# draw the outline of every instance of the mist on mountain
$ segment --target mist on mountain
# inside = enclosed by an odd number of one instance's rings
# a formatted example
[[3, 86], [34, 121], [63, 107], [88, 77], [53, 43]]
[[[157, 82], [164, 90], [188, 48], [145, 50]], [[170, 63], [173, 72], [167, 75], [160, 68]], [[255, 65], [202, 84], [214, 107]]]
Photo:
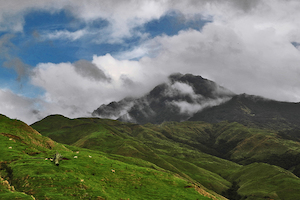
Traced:
[[165, 121], [183, 121], [188, 119], [198, 112], [209, 107], [219, 105], [231, 99], [235, 94], [229, 90], [215, 83], [200, 76], [195, 76], [191, 74], [184, 74], [177, 73], [169, 76], [169, 80], [168, 81], [157, 86], [145, 95], [139, 98], [125, 98], [117, 102], [112, 102], [106, 105], [104, 104], [92, 112], [93, 116], [97, 116], [103, 118], [117, 119], [123, 121], [142, 124], [147, 123], [161, 123]]

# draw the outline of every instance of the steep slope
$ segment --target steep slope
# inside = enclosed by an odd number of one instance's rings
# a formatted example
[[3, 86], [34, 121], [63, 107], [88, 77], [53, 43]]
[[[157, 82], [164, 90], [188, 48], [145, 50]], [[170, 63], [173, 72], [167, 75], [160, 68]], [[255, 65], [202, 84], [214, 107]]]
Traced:
[[180, 74], [174, 74], [169, 77], [169, 82], [160, 84], [143, 97], [135, 99], [133, 98], [126, 98], [118, 102], [111, 102], [110, 104], [101, 106], [93, 112], [93, 116], [98, 116], [104, 118], [118, 119], [122, 121], [132, 122], [140, 124], [151, 123], [159, 124], [165, 121], [181, 121], [186, 120], [192, 116], [192, 114], [207, 107], [220, 104], [230, 99], [234, 94], [230, 91], [209, 80], [205, 79], [200, 76], [196, 76], [189, 74], [184, 75]]
[[[69, 121], [65, 118], [60, 122], [54, 122], [61, 125], [54, 127], [46, 121], [58, 121], [63, 118], [61, 116], [51, 116], [41, 121], [36, 123], [32, 126], [38, 129], [44, 129], [41, 133], [46, 135], [67, 134], [72, 135], [73, 131], [76, 138], [78, 134], [75, 127], [80, 127], [80, 124], [85, 124], [90, 123], [92, 127], [98, 125], [98, 130], [91, 132], [78, 129], [83, 136], [76, 142], [73, 145], [131, 157], [137, 157], [150, 162], [162, 168], [176, 173], [190, 181], [196, 181], [208, 188], [226, 196], [230, 199], [235, 199], [233, 191], [237, 192], [235, 194], [246, 199], [263, 199], [268, 196], [274, 199], [294, 199], [289, 196], [300, 196], [295, 190], [299, 183], [299, 178], [282, 168], [264, 164], [243, 166], [230, 161], [213, 156], [211, 155], [216, 155], [239, 163], [246, 164], [257, 162], [271, 162], [270, 156], [278, 156], [277, 162], [270, 164], [276, 164], [295, 171], [299, 165], [299, 163], [296, 158], [300, 151], [298, 142], [282, 138], [277, 132], [254, 128], [250, 128], [237, 123], [224, 122], [216, 124], [211, 124], [203, 122], [166, 122], [159, 125], [148, 124], [142, 125], [121, 122], [114, 120], [108, 120], [91, 118], [69, 119]], [[262, 174], [253, 175], [252, 171], [259, 170], [271, 170], [274, 176], [266, 176]], [[250, 183], [259, 183], [255, 180], [260, 180], [264, 186], [260, 188], [252, 187]], [[293, 186], [293, 195], [289, 193], [290, 188], [287, 183], [296, 183], [295, 189]], [[288, 163], [285, 157], [286, 155], [294, 156]], [[279, 177], [279, 181], [273, 182], [275, 177]], [[120, 160], [131, 159], [128, 157], [122, 157]], [[72, 128], [71, 123], [77, 124]], [[252, 173], [252, 177], [246, 175]], [[249, 179], [243, 179], [244, 176]], [[271, 192], [269, 188], [273, 188]]]
[[231, 122], [237, 122], [241, 123], [245, 125], [266, 128], [277, 130], [281, 130], [295, 128], [300, 128], [300, 103], [296, 103], [282, 102], [276, 101], [253, 95], [242, 94], [233, 97], [232, 99], [228, 101], [223, 104], [205, 109], [200, 112], [195, 113], [189, 120], [192, 121], [205, 121], [211, 123], [215, 123], [227, 120]]
[[[111, 155], [91, 150], [59, 144], [46, 137], [41, 135], [36, 131], [21, 121], [13, 120], [1, 115], [0, 118], [0, 149], [2, 150], [0, 156], [0, 199], [66, 199], [156, 199], [225, 199], [220, 196], [211, 194], [208, 190], [199, 184], [195, 184], [183, 177], [165, 170], [151, 163], [135, 158], [129, 159], [121, 156]], [[49, 160], [57, 152], [61, 153], [63, 157], [58, 167]]]

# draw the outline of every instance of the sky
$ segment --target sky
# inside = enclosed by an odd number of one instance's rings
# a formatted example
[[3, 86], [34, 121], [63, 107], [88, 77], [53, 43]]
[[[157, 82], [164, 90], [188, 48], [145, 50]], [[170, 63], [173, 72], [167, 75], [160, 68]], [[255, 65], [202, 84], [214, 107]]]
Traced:
[[12, 0], [0, 0], [0, 113], [12, 118], [22, 120], [29, 125], [51, 114], [61, 114], [70, 118], [90, 116], [92, 111], [102, 105], [128, 97], [139, 97], [150, 91], [153, 87], [167, 80], [168, 76], [173, 73], [189, 73], [209, 79], [237, 94], [245, 93], [282, 101], [300, 102], [300, 1], [296, 0], [139, 0]]

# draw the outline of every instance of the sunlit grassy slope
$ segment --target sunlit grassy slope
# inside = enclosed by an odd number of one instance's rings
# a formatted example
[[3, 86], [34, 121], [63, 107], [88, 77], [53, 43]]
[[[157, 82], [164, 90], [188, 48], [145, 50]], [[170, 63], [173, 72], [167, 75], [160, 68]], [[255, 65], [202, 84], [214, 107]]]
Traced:
[[[59, 115], [55, 115], [45, 118], [31, 126], [44, 135], [63, 143], [78, 147], [88, 148], [96, 151], [110, 153], [117, 160], [128, 163], [134, 162], [138, 158], [153, 164], [161, 169], [167, 170], [177, 174], [195, 184], [199, 183], [209, 189], [226, 196], [230, 199], [294, 199], [300, 196], [300, 191], [296, 190], [300, 182], [299, 178], [290, 172], [279, 167], [256, 162], [267, 162], [293, 170], [297, 168], [299, 164], [296, 158], [299, 152], [299, 142], [283, 138], [279, 133], [270, 130], [246, 127], [238, 123], [223, 122], [216, 124], [211, 124], [203, 122], [166, 122], [160, 125], [147, 124], [141, 125], [120, 122], [114, 120], [90, 118], [69, 119]], [[289, 163], [283, 162], [286, 155], [290, 158]], [[272, 156], [278, 159], [271, 160]], [[261, 187], [253, 187], [260, 184]], [[242, 166], [250, 163], [254, 164]]]
[[[237, 164], [203, 153], [188, 145], [177, 143], [169, 139], [163, 134], [153, 129], [151, 124], [147, 126], [142, 126], [134, 124], [122, 123], [118, 121], [112, 120], [92, 118], [90, 119], [73, 119], [66, 122], [66, 118], [63, 118], [60, 125], [56, 120], [55, 124], [50, 122], [58, 117], [59, 120], [62, 116], [50, 116], [32, 126], [47, 136], [55, 140], [62, 142], [59, 138], [73, 137], [73, 133], [78, 140], [76, 142], [67, 144], [120, 155], [143, 159], [165, 169], [181, 175], [191, 181], [195, 181], [199, 182], [209, 189], [221, 193], [229, 188], [231, 183], [219, 175], [206, 169], [199, 167], [199, 161], [210, 161], [211, 166], [219, 165], [221, 163], [225, 163], [229, 166], [227, 170], [223, 170], [221, 174], [228, 174], [232, 170], [239, 167]], [[79, 138], [81, 132], [83, 136]], [[81, 127], [90, 127], [83, 129]], [[40, 127], [45, 128], [43, 131]], [[76, 129], [77, 126], [81, 128]]]
[[239, 187], [238, 189], [238, 193], [243, 196], [250, 200], [267, 199], [291, 199], [299, 199], [300, 195], [299, 189], [300, 185], [299, 178], [289, 171], [283, 169], [277, 166], [271, 165], [264, 163], [253, 163], [243, 167], [229, 177], [230, 180], [237, 183]]
[[[211, 199], [222, 199], [222, 197], [213, 196], [208, 190], [199, 184], [159, 167], [152, 163], [136, 158], [125, 157], [118, 155], [112, 155], [98, 151], [60, 144], [42, 135], [21, 121], [13, 120], [1, 115], [0, 118], [0, 147], [1, 151], [0, 156], [0, 199], [59, 199], [149, 199]], [[56, 152], [62, 153], [64, 159], [60, 161], [60, 165], [57, 166], [47, 158], [53, 157]]]

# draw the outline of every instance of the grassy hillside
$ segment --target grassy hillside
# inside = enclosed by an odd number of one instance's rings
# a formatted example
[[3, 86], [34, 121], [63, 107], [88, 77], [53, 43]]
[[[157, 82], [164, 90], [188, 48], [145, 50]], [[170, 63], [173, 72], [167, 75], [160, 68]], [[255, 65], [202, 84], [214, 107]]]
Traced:
[[[283, 162], [282, 158], [287, 155], [296, 156], [299, 151], [299, 142], [282, 138], [277, 132], [264, 129], [250, 128], [237, 123], [224, 122], [216, 124], [211, 124], [203, 122], [166, 122], [160, 125], [147, 124], [139, 125], [104, 119], [90, 118], [68, 119], [61, 116], [50, 116], [31, 126], [53, 139], [62, 139], [61, 141], [70, 139], [68, 144], [78, 147], [82, 147], [123, 156], [114, 158], [123, 162], [138, 158], [153, 164], [162, 169], [174, 172], [187, 180], [196, 184], [199, 183], [210, 189], [231, 199], [265, 199], [269, 197], [275, 199], [292, 199], [296, 196], [300, 197], [300, 193], [290, 187], [287, 183], [299, 184], [299, 178], [291, 173], [279, 167], [260, 163], [243, 166], [235, 162], [246, 165], [257, 161], [262, 162], [274, 162], [278, 165]], [[298, 164], [296, 159], [292, 159], [288, 165], [282, 167], [297, 169]], [[262, 173], [255, 174], [256, 170], [269, 171], [273, 176]], [[252, 183], [261, 184], [263, 187], [250, 187]], [[270, 160], [270, 156], [278, 157], [277, 162]], [[278, 182], [273, 178], [278, 177]], [[293, 191], [292, 195], [289, 191]]]
[[250, 200], [267, 199], [299, 199], [300, 192], [299, 189], [300, 185], [299, 178], [289, 171], [288, 171], [276, 166], [263, 163], [253, 163], [249, 165], [239, 169], [238, 171], [230, 176], [230, 180], [238, 184], [236, 188], [239, 194], [245, 197]]
[[[60, 142], [64, 142], [65, 138], [70, 137], [70, 141], [74, 141], [78, 139], [76, 142], [67, 144], [114, 154], [139, 158], [152, 163], [160, 167], [178, 174], [193, 182], [199, 182], [210, 189], [220, 193], [230, 187], [230, 183], [221, 177], [219, 176], [213, 176], [207, 173], [197, 166], [194, 167], [198, 173], [190, 173], [189, 167], [183, 169], [182, 166], [189, 165], [193, 165], [180, 159], [174, 165], [165, 158], [168, 157], [172, 157], [176, 154], [181, 155], [185, 154], [186, 155], [195, 154], [200, 158], [202, 157], [202, 153], [188, 147], [181, 147], [181, 145], [173, 142], [166, 137], [164, 135], [149, 128], [134, 124], [123, 123], [115, 120], [110, 120], [93, 118], [89, 119], [82, 118], [78, 119], [69, 119], [67, 122], [65, 117], [54, 115], [56, 116], [50, 116], [38, 123], [31, 125], [35, 128], [51, 138]], [[212, 181], [206, 182], [209, 178], [213, 178]], [[85, 126], [89, 128], [80, 129]], [[77, 138], [82, 134], [81, 139]], [[43, 127], [45, 131], [39, 128]], [[182, 163], [177, 166], [181, 161]]]
[[[65, 145], [60, 144], [42, 135], [24, 123], [17, 120], [13, 120], [1, 115], [0, 118], [0, 149], [2, 149], [0, 156], [0, 199], [5, 199], [9, 200], [14, 199], [212, 199], [221, 199], [223, 198], [212, 194], [205, 188], [198, 183], [194, 183], [179, 175], [165, 170], [152, 163], [144, 161], [140, 159], [107, 154], [102, 152]], [[57, 152], [61, 153], [64, 158], [57, 167], [50, 159]]]

